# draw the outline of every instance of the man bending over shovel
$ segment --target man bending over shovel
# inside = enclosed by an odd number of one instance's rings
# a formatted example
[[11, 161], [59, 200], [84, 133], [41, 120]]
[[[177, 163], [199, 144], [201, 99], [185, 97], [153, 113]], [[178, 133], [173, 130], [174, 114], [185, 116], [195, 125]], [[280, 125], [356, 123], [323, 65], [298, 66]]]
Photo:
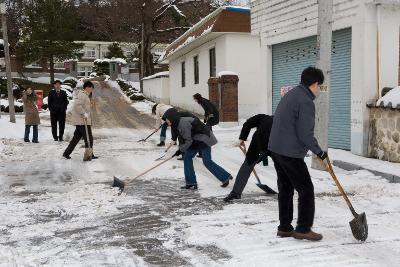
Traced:
[[183, 189], [197, 189], [197, 183], [196, 176], [193, 165], [193, 158], [197, 153], [201, 151], [203, 156], [203, 163], [210, 172], [222, 183], [220, 187], [227, 187], [229, 184], [229, 180], [233, 178], [227, 171], [217, 164], [211, 159], [211, 147], [217, 143], [217, 140], [211, 130], [197, 118], [189, 117], [182, 117], [178, 111], [174, 109], [169, 109], [164, 115], [169, 126], [171, 126], [176, 132], [180, 141], [179, 148], [173, 156], [178, 156], [184, 153], [184, 169], [186, 185], [180, 187]]
[[[279, 194], [278, 198], [279, 208], [279, 216], [280, 224], [278, 227], [277, 236], [282, 237], [293, 237], [297, 239], [305, 239], [313, 241], [317, 241], [322, 239], [322, 235], [314, 232], [311, 229], [314, 218], [315, 206], [314, 187], [307, 166], [303, 160], [309, 149], [322, 160], [326, 159], [327, 153], [322, 150], [314, 136], [315, 116], [315, 106], [313, 100], [320, 89], [320, 85], [324, 83], [324, 76], [322, 70], [312, 67], [308, 67], [302, 72], [300, 85], [289, 91], [281, 100], [276, 110], [275, 114], [268, 147], [271, 152], [271, 156], [277, 173]], [[293, 213], [293, 200], [294, 190], [298, 191], [298, 217], [296, 229], [292, 227]]]
[[[244, 124], [241, 131], [239, 139], [239, 145], [241, 149], [245, 149], [245, 143], [252, 128], [258, 128], [253, 135], [249, 148], [246, 154], [246, 158], [238, 172], [233, 189], [228, 196], [224, 198], [225, 203], [235, 199], [239, 199], [256, 164], [262, 161], [264, 166], [268, 165], [268, 157], [269, 153], [268, 148], [268, 142], [273, 121], [273, 117], [265, 114], [258, 114], [248, 119]], [[265, 185], [257, 184], [260, 188], [268, 193], [272, 193], [275, 192]]]

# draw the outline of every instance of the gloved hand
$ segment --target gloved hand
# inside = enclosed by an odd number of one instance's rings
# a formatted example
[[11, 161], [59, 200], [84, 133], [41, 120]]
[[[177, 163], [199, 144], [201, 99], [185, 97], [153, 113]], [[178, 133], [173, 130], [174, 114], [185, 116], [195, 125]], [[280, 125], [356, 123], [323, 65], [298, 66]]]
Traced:
[[258, 159], [257, 163], [260, 163], [261, 161], [263, 162], [263, 166], [268, 166], [268, 152], [266, 151], [261, 151], [259, 155], [259, 159]]
[[180, 156], [182, 153], [180, 150], [177, 150], [174, 154], [173, 156], [176, 157]]
[[327, 152], [326, 151], [322, 151], [317, 155], [321, 160], [325, 160], [328, 156]]
[[85, 112], [83, 115], [83, 117], [87, 119], [89, 115], [89, 114]]

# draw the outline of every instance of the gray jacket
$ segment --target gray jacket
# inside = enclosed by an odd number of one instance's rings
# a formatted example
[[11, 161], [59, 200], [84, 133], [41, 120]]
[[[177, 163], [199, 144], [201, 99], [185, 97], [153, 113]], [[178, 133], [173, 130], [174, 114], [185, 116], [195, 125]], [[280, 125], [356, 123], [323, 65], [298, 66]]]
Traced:
[[180, 139], [180, 143], [179, 148], [181, 152], [186, 152], [186, 150], [197, 143], [202, 143], [202, 145], [211, 146], [217, 144], [217, 140], [212, 131], [208, 130], [210, 129], [197, 119], [190, 117], [181, 117], [178, 124], [177, 128], [179, 135]]
[[269, 140], [269, 150], [275, 153], [285, 156], [295, 158], [304, 158], [309, 150], [318, 155], [322, 151], [314, 135], [315, 117], [315, 106], [313, 101], [315, 98], [314, 94], [304, 85], [299, 85], [287, 93], [281, 100], [276, 110]]

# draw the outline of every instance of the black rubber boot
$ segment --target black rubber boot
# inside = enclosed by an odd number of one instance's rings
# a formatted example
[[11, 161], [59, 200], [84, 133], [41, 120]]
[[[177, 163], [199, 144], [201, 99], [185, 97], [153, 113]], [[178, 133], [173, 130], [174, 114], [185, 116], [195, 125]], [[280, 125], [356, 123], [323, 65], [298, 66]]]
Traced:
[[230, 192], [230, 194], [226, 197], [224, 199], [225, 202], [229, 202], [235, 199], [241, 199], [241, 195], [234, 192]]
[[193, 185], [186, 185], [181, 187], [181, 189], [194, 189], [194, 190], [198, 189], [198, 188], [197, 184]]
[[160, 147], [165, 146], [165, 142], [163, 141], [162, 141], [158, 144], [156, 145]]

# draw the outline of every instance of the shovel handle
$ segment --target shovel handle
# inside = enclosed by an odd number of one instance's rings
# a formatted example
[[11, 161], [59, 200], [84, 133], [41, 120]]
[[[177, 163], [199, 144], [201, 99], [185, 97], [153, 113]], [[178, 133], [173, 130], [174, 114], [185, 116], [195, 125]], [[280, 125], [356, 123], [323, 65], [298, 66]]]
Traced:
[[83, 118], [84, 122], [85, 129], [86, 135], [86, 141], [88, 142], [89, 150], [91, 147], [89, 137], [87, 123], [87, 119], [85, 118]]
[[132, 181], [146, 174], [155, 169], [163, 164], [167, 162], [173, 158], [174, 158], [174, 155], [170, 157], [159, 163], [151, 168], [136, 176], [131, 178], [129, 178], [125, 181], [125, 185], [129, 184]]
[[144, 139], [139, 140], [138, 142], [144, 141], [143, 142], [147, 141], [148, 137], [149, 139], [150, 137], [161, 129], [161, 126], [155, 130], [149, 135]]
[[[240, 150], [242, 151], [245, 156], [247, 152], [246, 146], [244, 144], [243, 146], [239, 145]], [[261, 184], [261, 182], [257, 173], [255, 169], [253, 167], [253, 171], [252, 171], [256, 178], [259, 184]]]
[[328, 156], [326, 159], [326, 162], [320, 159], [322, 163], [330, 174], [333, 179], [334, 180], [336, 185], [341, 193], [347, 204], [350, 210], [354, 217], [357, 217], [358, 215], [354, 209], [353, 206], [344, 189], [340, 183], [333, 170], [333, 168], [330, 160]]

